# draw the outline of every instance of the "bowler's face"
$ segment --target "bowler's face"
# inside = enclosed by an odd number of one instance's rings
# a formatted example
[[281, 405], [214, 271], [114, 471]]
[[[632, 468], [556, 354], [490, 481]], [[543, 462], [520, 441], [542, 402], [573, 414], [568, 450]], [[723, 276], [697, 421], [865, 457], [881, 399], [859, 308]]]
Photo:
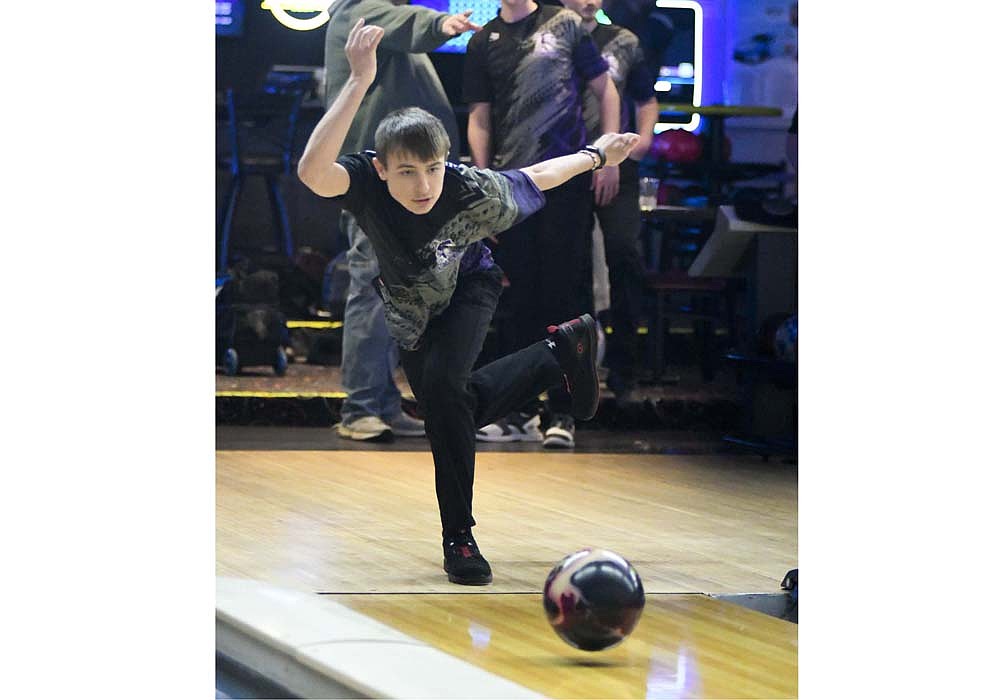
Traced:
[[564, 6], [574, 11], [586, 21], [591, 21], [595, 19], [596, 12], [602, 8], [602, 0], [561, 0]]
[[425, 161], [411, 154], [403, 153], [388, 153], [384, 164], [376, 157], [374, 161], [379, 177], [386, 182], [390, 195], [405, 208], [412, 213], [420, 215], [429, 213], [442, 194], [445, 169], [445, 156], [433, 160]]

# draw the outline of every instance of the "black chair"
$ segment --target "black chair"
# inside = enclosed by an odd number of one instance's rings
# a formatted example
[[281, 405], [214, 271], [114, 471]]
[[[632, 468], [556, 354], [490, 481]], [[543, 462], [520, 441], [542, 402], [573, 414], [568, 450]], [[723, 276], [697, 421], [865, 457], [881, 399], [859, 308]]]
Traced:
[[665, 370], [665, 344], [672, 320], [685, 320], [692, 323], [695, 336], [700, 369], [704, 381], [712, 381], [723, 353], [716, 345], [716, 328], [725, 328], [728, 338], [727, 343], [732, 344], [736, 335], [736, 298], [742, 289], [739, 281], [724, 278], [706, 277], [690, 277], [685, 270], [670, 270], [665, 272], [647, 273], [644, 286], [655, 294], [655, 311], [652, 319], [653, 351], [653, 381], [661, 381]]
[[293, 172], [295, 161], [293, 146], [303, 95], [301, 91], [277, 92], [273, 93], [261, 92], [238, 96], [232, 89], [226, 89], [224, 104], [228, 150], [218, 163], [228, 170], [231, 177], [219, 216], [218, 225], [221, 239], [218, 268], [224, 274], [228, 266], [234, 216], [246, 179], [255, 176], [265, 178], [275, 230], [277, 249], [289, 258], [295, 253], [287, 209], [280, 185], [280, 178]]

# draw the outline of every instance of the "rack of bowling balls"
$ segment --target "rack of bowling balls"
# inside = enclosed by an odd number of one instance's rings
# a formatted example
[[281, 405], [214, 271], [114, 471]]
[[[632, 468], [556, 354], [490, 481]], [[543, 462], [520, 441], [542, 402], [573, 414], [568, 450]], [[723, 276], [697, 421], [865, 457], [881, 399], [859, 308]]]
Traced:
[[[775, 177], [774, 190], [780, 190], [781, 184], [780, 177], [785, 171], [785, 163], [735, 163], [731, 161], [732, 147], [731, 139], [727, 136], [723, 145], [721, 162], [713, 162], [710, 157], [710, 150], [705, 136], [682, 129], [669, 129], [655, 135], [642, 164], [643, 174], [661, 179], [657, 201], [658, 205], [681, 206], [703, 206], [720, 203], [708, 201], [713, 188], [725, 193], [724, 199], [729, 199], [736, 183], [770, 177]], [[692, 184], [684, 186], [678, 183], [685, 181]]]

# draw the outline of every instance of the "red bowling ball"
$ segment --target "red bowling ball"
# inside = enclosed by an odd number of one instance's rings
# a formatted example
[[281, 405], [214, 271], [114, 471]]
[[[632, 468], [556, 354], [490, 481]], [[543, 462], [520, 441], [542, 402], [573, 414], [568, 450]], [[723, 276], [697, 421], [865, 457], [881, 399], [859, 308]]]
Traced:
[[703, 146], [701, 138], [697, 135], [682, 129], [669, 129], [654, 136], [650, 151], [653, 156], [659, 160], [676, 163], [689, 163], [696, 162], [702, 156]]

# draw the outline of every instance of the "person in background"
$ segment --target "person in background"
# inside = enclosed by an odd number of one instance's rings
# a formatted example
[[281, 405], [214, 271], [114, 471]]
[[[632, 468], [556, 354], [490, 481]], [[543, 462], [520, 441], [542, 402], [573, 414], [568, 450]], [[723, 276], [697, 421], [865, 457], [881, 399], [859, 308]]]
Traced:
[[671, 53], [671, 48], [681, 43], [674, 40], [678, 38], [678, 31], [666, 12], [656, 12], [656, 0], [604, 0], [604, 11], [616, 25], [627, 29], [637, 36], [647, 68], [653, 76], [658, 75], [660, 67], [676, 59]]
[[798, 108], [796, 105], [786, 138], [786, 155], [788, 163], [790, 167], [790, 173], [794, 178], [791, 185], [791, 198], [797, 201], [798, 156], [798, 131], [797, 118]]
[[[599, 97], [602, 134], [619, 131], [619, 96], [608, 77], [607, 66], [575, 13], [560, 6], [539, 5], [535, 0], [501, 0], [500, 13], [469, 40], [463, 80], [463, 97], [469, 104], [468, 140], [473, 163], [480, 168], [519, 169], [543, 160], [574, 153], [587, 143], [587, 131], [583, 119], [583, 88], [588, 87]], [[538, 338], [553, 318], [572, 318], [591, 310], [591, 265], [592, 187], [602, 198], [617, 192], [617, 168], [603, 168], [595, 173], [583, 172], [546, 194], [545, 207], [507, 232], [495, 247], [495, 254], [510, 283], [503, 302], [511, 313], [511, 337], [501, 340], [506, 350], [524, 347]], [[570, 401], [566, 388], [557, 386], [548, 392], [551, 421], [543, 437], [536, 405], [528, 404], [476, 432], [477, 439], [488, 441], [542, 441], [545, 447], [574, 447], [576, 426], [568, 408]]]
[[473, 371], [502, 290], [502, 274], [484, 240], [502, 233], [543, 206], [546, 194], [573, 177], [619, 164], [639, 140], [636, 134], [608, 134], [577, 152], [516, 169], [497, 171], [447, 163], [450, 139], [441, 121], [421, 108], [403, 108], [384, 117], [375, 132], [375, 151], [341, 155], [346, 134], [377, 75], [376, 51], [383, 31], [359, 18], [347, 38], [345, 51], [351, 70], [338, 95], [309, 138], [296, 172], [304, 184], [321, 197], [339, 197], [343, 207], [352, 212], [371, 242], [381, 271], [375, 285], [383, 302], [389, 331], [400, 345], [403, 368], [424, 413], [435, 467], [435, 486], [442, 526], [443, 567], [452, 583], [482, 586], [492, 581], [492, 571], [471, 532], [475, 457], [475, 429], [556, 384], [568, 388], [571, 413], [586, 421], [596, 413], [600, 392], [596, 366], [596, 322], [587, 314], [553, 326], [532, 344]]
[[[638, 350], [636, 331], [642, 313], [643, 269], [640, 235], [642, 222], [638, 198], [639, 163], [652, 145], [653, 130], [659, 116], [659, 108], [654, 89], [655, 77], [648, 69], [637, 37], [631, 31], [613, 24], [598, 24], [596, 16], [604, 0], [563, 0], [564, 5], [578, 14], [609, 67], [609, 74], [621, 97], [621, 127], [622, 131], [634, 130], [641, 137], [630, 155], [619, 167], [618, 192], [612, 197], [609, 192], [595, 192], [595, 211], [603, 238], [610, 283], [610, 311], [613, 332], [607, 339], [608, 388], [613, 391], [618, 403], [633, 401]], [[597, 96], [589, 91], [585, 94], [584, 116], [591, 141], [601, 134], [600, 107]]]
[[[325, 95], [328, 108], [351, 72], [343, 47], [351, 29], [360, 17], [381, 27], [385, 33], [378, 50], [379, 76], [363, 101], [344, 141], [349, 152], [374, 147], [374, 131], [387, 113], [404, 106], [420, 106], [441, 119], [455, 148], [459, 142], [456, 119], [438, 75], [426, 54], [460, 33], [480, 29], [468, 19], [472, 10], [452, 15], [406, 4], [406, 0], [339, 0], [330, 6], [325, 41]], [[344, 315], [342, 366], [343, 385], [347, 394], [336, 429], [341, 437], [356, 440], [373, 440], [424, 435], [424, 423], [402, 411], [401, 396], [393, 376], [400, 354], [388, 331], [383, 310], [372, 283], [380, 271], [370, 243], [349, 211], [342, 213], [341, 229], [346, 233], [349, 245], [347, 256], [350, 280]]]

